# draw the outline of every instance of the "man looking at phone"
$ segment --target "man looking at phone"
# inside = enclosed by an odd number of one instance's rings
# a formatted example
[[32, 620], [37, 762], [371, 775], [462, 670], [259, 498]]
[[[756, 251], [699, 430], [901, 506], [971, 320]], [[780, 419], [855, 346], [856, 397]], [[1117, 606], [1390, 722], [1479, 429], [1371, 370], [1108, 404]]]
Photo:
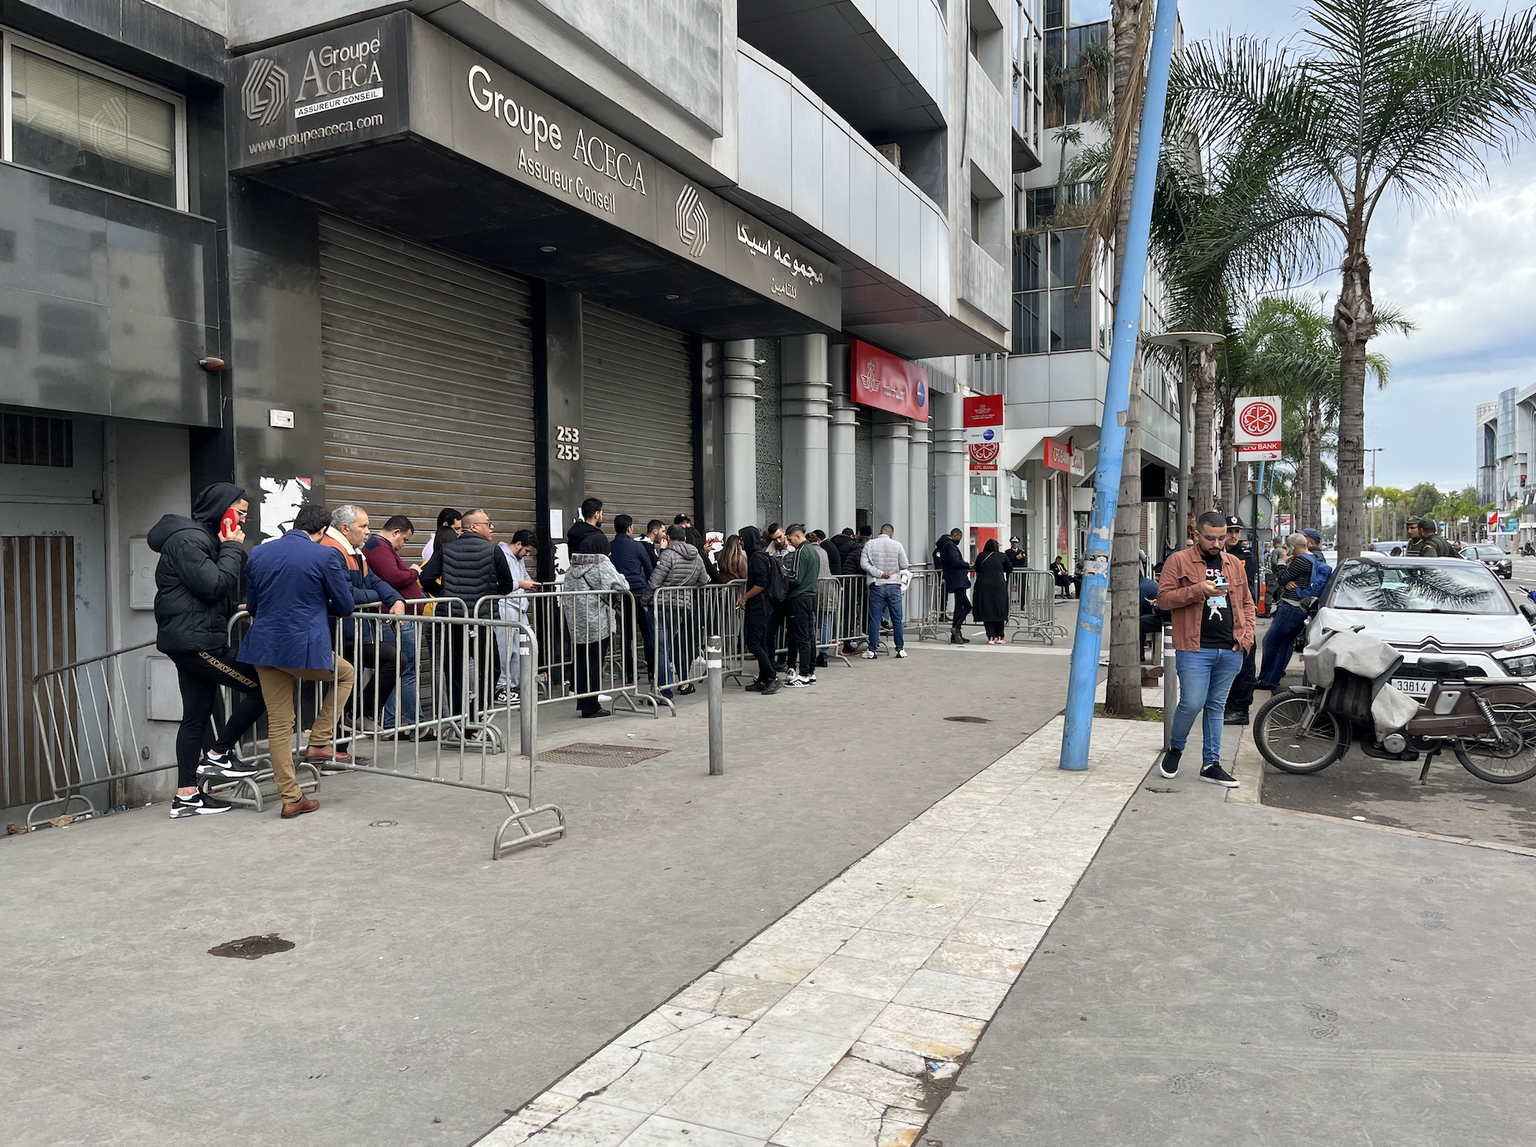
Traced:
[[[160, 554], [155, 574], [154, 614], [157, 626], [157, 648], [176, 665], [184, 710], [176, 740], [178, 786], [169, 815], [176, 819], [225, 812], [232, 806], [201, 791], [205, 782], [253, 777], [258, 770], [236, 757], [232, 749], [265, 709], [256, 668], [237, 660], [229, 650], [227, 632], [246, 559], [243, 526], [249, 504], [242, 489], [229, 483], [214, 483], [199, 494], [190, 516], [166, 515], [148, 533], [148, 546]], [[243, 695], [210, 749], [204, 752], [204, 742], [220, 685]]]
[[1165, 753], [1160, 769], [1162, 777], [1174, 778], [1196, 716], [1203, 714], [1201, 780], [1233, 789], [1240, 783], [1221, 767], [1220, 757], [1225, 708], [1229, 690], [1255, 640], [1256, 613], [1242, 560], [1226, 550], [1226, 518], [1215, 512], [1202, 513], [1195, 525], [1194, 544], [1172, 555], [1163, 566], [1156, 605], [1173, 613], [1173, 632], [1180, 697], [1173, 724], [1170, 749]]

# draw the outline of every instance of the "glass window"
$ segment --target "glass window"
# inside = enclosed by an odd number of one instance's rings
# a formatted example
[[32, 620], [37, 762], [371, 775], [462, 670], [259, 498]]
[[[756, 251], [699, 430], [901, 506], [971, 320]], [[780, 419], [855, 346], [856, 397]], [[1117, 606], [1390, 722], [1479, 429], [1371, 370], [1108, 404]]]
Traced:
[[171, 207], [183, 207], [178, 151], [178, 104], [126, 83], [9, 41], [5, 45], [10, 54], [11, 102], [10, 161]]
[[995, 476], [974, 475], [970, 476], [970, 496], [969, 519], [972, 523], [993, 524], [997, 522], [997, 485]]
[[1046, 236], [1042, 234], [1015, 237], [1015, 244], [1013, 288], [1014, 292], [1037, 289], [1044, 286], [1044, 259]]

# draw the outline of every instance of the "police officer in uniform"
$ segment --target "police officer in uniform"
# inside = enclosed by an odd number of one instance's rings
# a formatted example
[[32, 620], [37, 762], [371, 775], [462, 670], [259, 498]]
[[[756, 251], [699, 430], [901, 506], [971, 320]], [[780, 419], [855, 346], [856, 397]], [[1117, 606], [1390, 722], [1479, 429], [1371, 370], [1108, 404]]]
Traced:
[[[1242, 667], [1230, 690], [1225, 710], [1224, 725], [1247, 725], [1256, 680], [1255, 663], [1255, 647], [1259, 643], [1255, 642], [1246, 652]], [[1244, 524], [1238, 516], [1232, 515], [1226, 518], [1227, 533], [1225, 547], [1227, 551], [1243, 563], [1251, 587], [1255, 586], [1259, 567], [1259, 559], [1253, 548], [1243, 537]]]
[[1445, 557], [1456, 557], [1457, 555], [1452, 545], [1444, 536], [1439, 534], [1437, 525], [1431, 518], [1421, 517], [1416, 519], [1410, 519], [1408, 523], [1409, 543], [1407, 549], [1407, 556], [1428, 558]]

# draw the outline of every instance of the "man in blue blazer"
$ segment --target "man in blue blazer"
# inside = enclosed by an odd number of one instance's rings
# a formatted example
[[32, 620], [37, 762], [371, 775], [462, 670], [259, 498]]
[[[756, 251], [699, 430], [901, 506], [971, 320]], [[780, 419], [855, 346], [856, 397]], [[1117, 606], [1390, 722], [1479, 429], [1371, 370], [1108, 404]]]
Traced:
[[254, 620], [241, 648], [241, 658], [256, 667], [269, 717], [269, 740], [274, 779], [284, 801], [281, 816], [289, 819], [315, 810], [320, 802], [303, 794], [295, 774], [291, 744], [295, 724], [294, 679], [317, 681], [335, 680], [313, 724], [305, 757], [306, 761], [350, 760], [332, 748], [336, 715], [346, 703], [354, 685], [353, 665], [334, 653], [329, 617], [346, 617], [354, 611], [352, 587], [338, 551], [319, 544], [331, 521], [323, 506], [307, 505], [300, 507], [291, 532], [255, 548], [246, 564], [247, 607]]

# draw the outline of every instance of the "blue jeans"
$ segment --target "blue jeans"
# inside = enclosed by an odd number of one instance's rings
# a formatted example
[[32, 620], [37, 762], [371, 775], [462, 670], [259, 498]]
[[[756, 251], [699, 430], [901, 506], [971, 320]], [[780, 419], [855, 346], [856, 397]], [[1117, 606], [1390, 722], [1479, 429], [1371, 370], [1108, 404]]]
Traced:
[[1176, 650], [1176, 666], [1180, 697], [1173, 723], [1171, 743], [1175, 750], [1183, 751], [1197, 715], [1203, 713], [1203, 763], [1219, 762], [1226, 702], [1233, 681], [1242, 669], [1244, 654], [1239, 650], [1202, 649], [1197, 651]]
[[397, 727], [397, 701], [400, 707], [398, 711], [404, 714], [400, 721], [401, 725], [415, 725], [421, 720], [417, 696], [418, 677], [416, 655], [417, 627], [409, 623], [402, 623], [398, 630], [387, 624], [382, 626], [384, 642], [396, 646], [399, 666], [400, 686], [386, 701], [380, 722], [381, 728], [390, 729]]
[[1304, 628], [1307, 618], [1306, 612], [1298, 606], [1288, 603], [1282, 603], [1264, 638], [1262, 668], [1257, 680], [1258, 685], [1270, 688], [1278, 687], [1292, 655], [1296, 636]]
[[891, 619], [896, 651], [904, 649], [903, 601], [900, 583], [893, 580], [888, 583], [877, 582], [869, 586], [870, 611], [869, 646], [870, 651], [878, 651], [882, 616], [887, 614]]

